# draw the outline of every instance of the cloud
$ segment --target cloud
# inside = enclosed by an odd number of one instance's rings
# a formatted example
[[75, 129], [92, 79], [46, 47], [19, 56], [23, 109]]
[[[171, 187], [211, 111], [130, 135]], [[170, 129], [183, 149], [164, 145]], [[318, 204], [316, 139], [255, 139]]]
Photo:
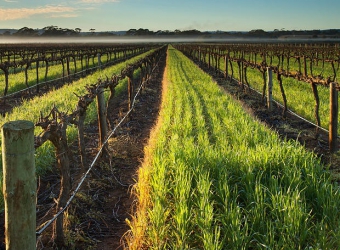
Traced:
[[62, 17], [67, 18], [71, 18], [78, 17], [78, 14], [53, 14], [48, 17], [55, 18], [60, 18]]
[[50, 17], [60, 17], [71, 16], [73, 17], [77, 15], [74, 13], [76, 10], [75, 8], [62, 6], [43, 6], [45, 7], [31, 8], [14, 8], [8, 9], [0, 8], [0, 20], [10, 20], [23, 19], [28, 18], [32, 16], [39, 15], [50, 14]]

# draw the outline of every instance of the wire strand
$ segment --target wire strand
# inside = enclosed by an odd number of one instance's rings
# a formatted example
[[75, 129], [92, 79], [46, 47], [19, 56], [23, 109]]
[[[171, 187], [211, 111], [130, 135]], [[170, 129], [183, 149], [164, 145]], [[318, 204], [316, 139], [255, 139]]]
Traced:
[[[326, 129], [314, 123], [299, 115], [293, 111], [287, 108], [287, 112], [291, 114], [308, 123], [323, 131], [327, 133], [329, 133], [330, 132]], [[282, 108], [284, 108], [284, 105], [283, 105], [274, 99], [273, 100], [274, 104], [275, 103]], [[261, 95], [261, 93], [255, 89], [249, 86], [250, 89]], [[232, 78], [232, 80], [237, 81], [239, 81], [235, 78]], [[224, 73], [224, 72], [220, 70], [220, 73]], [[340, 136], [337, 137], [339, 140]]]
[[[39, 83], [36, 84], [23, 89], [7, 95], [6, 96], [2, 96], [1, 95], [0, 100], [3, 99], [14, 96], [15, 95], [33, 88], [41, 85], [49, 83], [55, 81], [61, 80], [70, 77], [68, 76], [64, 76], [66, 77], [62, 77], [53, 79]], [[112, 63], [115, 63], [115, 59], [114, 61], [108, 62], [104, 64], [99, 65], [89, 68], [83, 70], [75, 73], [71, 74], [71, 76], [75, 76], [89, 70], [94, 70], [98, 68], [100, 69], [100, 74], [101, 72], [103, 70], [101, 69], [106, 67]], [[117, 59], [118, 62], [121, 59]]]
[[[145, 83], [149, 80], [150, 76], [149, 78], [143, 81], [140, 85], [133, 99], [133, 101], [130, 109], [120, 121], [109, 134], [96, 155], [89, 168], [85, 173], [76, 187], [71, 196], [64, 207], [60, 209], [58, 213], [49, 221], [47, 223], [45, 222], [43, 227], [38, 231], [36, 233], [37, 236], [41, 235], [51, 223], [52, 223], [66, 210], [71, 203], [75, 196], [78, 192], [81, 186], [92, 169], [99, 157], [107, 143], [109, 139], [113, 136], [115, 132], [132, 111], [135, 105], [136, 99]], [[158, 62], [152, 70], [151, 73], [154, 71], [158, 64]]]

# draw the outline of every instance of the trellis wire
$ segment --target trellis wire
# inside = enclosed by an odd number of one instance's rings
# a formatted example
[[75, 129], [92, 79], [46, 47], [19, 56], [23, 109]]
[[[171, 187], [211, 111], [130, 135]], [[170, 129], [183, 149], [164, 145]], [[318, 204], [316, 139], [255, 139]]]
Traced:
[[[317, 125], [303, 117], [299, 115], [293, 111], [287, 108], [287, 112], [308, 123], [323, 131], [327, 133], [329, 133], [330, 132], [326, 129], [322, 127]], [[273, 98], [273, 102], [274, 102], [279, 106], [282, 108], [284, 107], [283, 105], [274, 99]], [[263, 94], [261, 93], [255, 89], [251, 87], [249, 87], [251, 90], [261, 95]], [[235, 78], [232, 78], [232, 80], [237, 81], [239, 81]], [[340, 139], [340, 136], [336, 137]], [[219, 72], [223, 73], [222, 71]]]
[[109, 62], [105, 64], [100, 66], [97, 66], [85, 69], [85, 70], [80, 71], [76, 73], [71, 74], [71, 75], [58, 78], [53, 79], [39, 83], [36, 84], [28, 87], [24, 89], [18, 91], [7, 95], [5, 96], [0, 97], [0, 100], [3, 99], [13, 96], [20, 93], [28, 90], [37, 86], [38, 86], [49, 83], [50, 82], [61, 80], [69, 77], [70, 76], [74, 76], [82, 73], [86, 71], [95, 69], [99, 68], [100, 70], [103, 66], [105, 66], [113, 62]]
[[[107, 143], [109, 139], [113, 136], [115, 132], [132, 111], [135, 105], [135, 101], [141, 90], [144, 85], [149, 79], [146, 79], [141, 83], [139, 88], [134, 97], [130, 109], [120, 121], [109, 134], [101, 147], [96, 155], [89, 168], [85, 173], [75, 189], [64, 207], [60, 209], [58, 213], [50, 220], [38, 231], [36, 233], [37, 236], [41, 235], [47, 228], [51, 224], [59, 217], [59, 215], [63, 213], [68, 207], [71, 203], [75, 196], [78, 192], [81, 186], [92, 169]], [[156, 66], [152, 69], [151, 73], [154, 71], [157, 66], [157, 63]]]

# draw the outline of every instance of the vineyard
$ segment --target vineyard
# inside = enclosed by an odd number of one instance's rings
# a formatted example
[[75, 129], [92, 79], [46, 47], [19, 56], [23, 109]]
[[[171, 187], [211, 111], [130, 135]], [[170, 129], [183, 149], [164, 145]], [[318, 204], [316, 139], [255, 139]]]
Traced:
[[[321, 134], [327, 133], [329, 142], [322, 152], [336, 160], [338, 148], [338, 101], [337, 92], [340, 88], [337, 78], [340, 65], [340, 48], [337, 44], [177, 44], [173, 46], [157, 45], [72, 45], [11, 46], [0, 48], [0, 82], [3, 93], [1, 97], [2, 157], [4, 196], [8, 198], [12, 176], [5, 166], [15, 160], [5, 151], [13, 142], [7, 136], [7, 123], [24, 120], [34, 123], [32, 149], [28, 149], [35, 162], [32, 180], [39, 187], [33, 198], [35, 218], [26, 243], [39, 249], [61, 247], [81, 249], [191, 249], [336, 249], [340, 246], [338, 178], [328, 172], [326, 162], [336, 168], [333, 162], [322, 159], [295, 140], [283, 139], [275, 132], [244, 111], [238, 100], [222, 90], [211, 77], [197, 66], [204, 68], [215, 77], [225, 80], [225, 84], [237, 82], [237, 94], [251, 95], [258, 90], [262, 105], [270, 112], [278, 106], [282, 111], [280, 119], [286, 120], [289, 112], [302, 116], [312, 124], [315, 141], [321, 146]], [[6, 217], [14, 210], [16, 200], [6, 200], [0, 204], [6, 208]], [[5, 238], [16, 234], [14, 227], [6, 228]], [[158, 120], [150, 135], [148, 130], [154, 125], [157, 114]]]
[[[52, 44], [38, 47], [32, 44], [24, 45], [12, 45], [6, 46], [2, 45], [3, 49], [0, 49], [0, 77], [1, 83], [0, 88], [1, 92], [0, 97], [4, 104], [1, 114], [7, 112], [11, 105], [7, 105], [7, 110], [5, 104], [14, 100], [18, 102], [22, 97], [29, 98], [32, 94], [34, 87], [37, 93], [44, 91], [40, 88], [48, 89], [57, 87], [68, 81], [72, 81], [72, 78], [81, 77], [100, 67], [104, 67], [123, 61], [148, 49], [147, 47], [133, 46], [84, 45], [67, 45], [62, 47], [56, 44]], [[6, 97], [12, 97], [6, 102]], [[20, 98], [13, 99], [16, 96]]]
[[[237, 78], [242, 88], [246, 87], [250, 88], [250, 80], [253, 88], [262, 93], [262, 99], [265, 99], [267, 83], [267, 72], [269, 71], [276, 75], [273, 89], [273, 95], [283, 106], [283, 116], [285, 116], [289, 108], [296, 112], [310, 121], [315, 121], [317, 128], [328, 126], [328, 120], [330, 112], [329, 107], [329, 91], [325, 90], [326, 87], [334, 86], [338, 91], [340, 87], [336, 80], [340, 64], [338, 45], [301, 45], [273, 44], [265, 45], [251, 44], [253, 45], [209, 46], [181, 46], [180, 49], [192, 58], [197, 60], [218, 71], [222, 71], [225, 78]], [[306, 104], [310, 104], [310, 108], [305, 107]], [[303, 95], [299, 95], [300, 92], [307, 93]]]

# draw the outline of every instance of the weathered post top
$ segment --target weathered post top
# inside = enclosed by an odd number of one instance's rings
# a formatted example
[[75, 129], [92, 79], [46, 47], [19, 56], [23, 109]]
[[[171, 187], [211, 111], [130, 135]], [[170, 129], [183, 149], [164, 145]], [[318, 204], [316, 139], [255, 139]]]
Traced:
[[5, 238], [7, 250], [22, 249], [35, 249], [36, 239], [36, 186], [34, 148], [34, 125], [31, 121], [10, 121], [2, 126], [2, 151], [3, 173], [3, 191], [5, 207]]

